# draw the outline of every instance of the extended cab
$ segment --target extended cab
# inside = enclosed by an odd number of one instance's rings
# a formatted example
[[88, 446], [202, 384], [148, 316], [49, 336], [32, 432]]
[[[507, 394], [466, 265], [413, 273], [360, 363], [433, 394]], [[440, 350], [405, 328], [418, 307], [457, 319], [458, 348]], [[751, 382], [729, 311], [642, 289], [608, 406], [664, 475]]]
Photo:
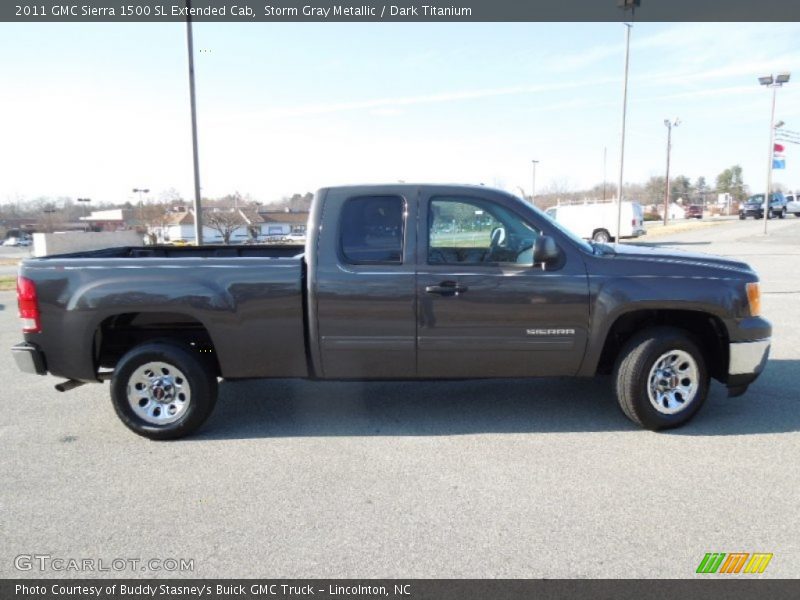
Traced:
[[12, 349], [21, 370], [66, 378], [57, 390], [109, 379], [113, 404], [122, 421], [136, 433], [156, 439], [176, 438], [194, 431], [208, 418], [216, 399], [218, 379], [307, 377], [325, 379], [420, 379], [613, 375], [621, 410], [634, 422], [654, 430], [686, 423], [703, 405], [711, 377], [725, 383], [732, 395], [741, 394], [765, 367], [772, 328], [760, 315], [758, 277], [748, 265], [732, 259], [623, 245], [590, 244], [574, 236], [535, 208], [510, 194], [482, 187], [403, 184], [325, 188], [315, 194], [304, 249], [282, 246], [127, 247], [24, 260], [20, 269], [18, 297], [25, 342]]

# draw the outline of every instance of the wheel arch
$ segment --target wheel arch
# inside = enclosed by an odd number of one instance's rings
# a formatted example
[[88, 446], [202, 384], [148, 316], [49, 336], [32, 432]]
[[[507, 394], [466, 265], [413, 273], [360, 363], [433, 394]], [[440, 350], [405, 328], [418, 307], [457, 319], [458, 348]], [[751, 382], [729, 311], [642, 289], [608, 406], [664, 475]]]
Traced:
[[606, 333], [598, 360], [593, 367], [593, 374], [606, 374], [611, 372], [620, 352], [631, 337], [638, 332], [648, 327], [669, 326], [686, 331], [695, 339], [704, 355], [710, 376], [723, 382], [726, 378], [729, 359], [729, 341], [726, 327], [721, 319], [715, 315], [700, 310], [643, 308], [619, 314]]
[[131, 349], [142, 344], [156, 342], [177, 344], [197, 355], [203, 362], [217, 376], [221, 375], [221, 369], [212, 333], [200, 319], [188, 313], [165, 311], [127, 311], [105, 316], [94, 329], [92, 348], [95, 371], [103, 369], [114, 369], [121, 358]]

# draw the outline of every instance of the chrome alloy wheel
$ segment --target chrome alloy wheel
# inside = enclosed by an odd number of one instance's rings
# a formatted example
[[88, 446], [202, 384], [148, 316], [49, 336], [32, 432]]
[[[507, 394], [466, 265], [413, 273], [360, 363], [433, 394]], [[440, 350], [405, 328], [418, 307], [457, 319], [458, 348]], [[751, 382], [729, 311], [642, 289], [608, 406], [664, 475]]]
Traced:
[[662, 354], [654, 363], [648, 377], [648, 396], [653, 407], [662, 414], [673, 415], [687, 408], [695, 398], [700, 386], [698, 365], [691, 354], [683, 350], [675, 349]]
[[191, 388], [185, 375], [173, 365], [165, 362], [149, 362], [139, 367], [132, 373], [127, 386], [127, 399], [134, 413], [149, 424], [159, 425], [172, 423], [179, 419], [187, 410], [191, 401]]

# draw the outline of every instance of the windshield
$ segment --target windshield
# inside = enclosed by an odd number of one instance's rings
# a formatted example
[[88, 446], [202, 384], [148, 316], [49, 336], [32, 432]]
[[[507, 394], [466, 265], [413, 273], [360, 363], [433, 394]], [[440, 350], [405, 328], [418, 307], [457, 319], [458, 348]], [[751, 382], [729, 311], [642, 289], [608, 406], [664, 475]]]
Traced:
[[747, 201], [748, 204], [759, 204], [763, 203], [764, 197], [763, 193], [758, 195], [755, 195], [748, 198]]

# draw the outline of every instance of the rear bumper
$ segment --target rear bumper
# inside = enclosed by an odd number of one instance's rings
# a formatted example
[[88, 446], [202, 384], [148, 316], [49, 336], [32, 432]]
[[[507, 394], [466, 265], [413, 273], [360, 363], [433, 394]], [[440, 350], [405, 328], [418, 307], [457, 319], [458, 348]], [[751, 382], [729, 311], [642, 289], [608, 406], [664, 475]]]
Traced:
[[732, 389], [745, 387], [754, 381], [764, 369], [768, 358], [771, 342], [769, 338], [745, 342], [734, 342], [729, 344], [729, 365], [727, 386]]
[[12, 346], [12, 354], [17, 366], [22, 372], [41, 375], [47, 374], [46, 364], [44, 355], [36, 345], [26, 342]]

